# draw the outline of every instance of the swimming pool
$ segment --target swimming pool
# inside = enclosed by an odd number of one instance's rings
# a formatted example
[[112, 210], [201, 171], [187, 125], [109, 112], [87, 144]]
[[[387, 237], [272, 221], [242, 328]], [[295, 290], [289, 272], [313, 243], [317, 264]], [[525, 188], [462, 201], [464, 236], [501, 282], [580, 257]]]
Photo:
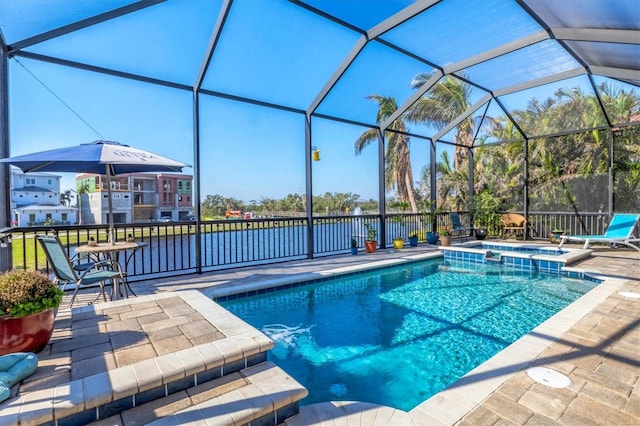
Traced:
[[302, 404], [333, 400], [357, 400], [387, 405], [408, 411], [452, 383], [594, 287], [596, 282], [495, 266], [476, 265], [472, 268], [454, 261], [444, 262], [440, 259], [356, 274], [298, 287], [220, 303], [232, 312], [271, 337], [277, 344], [268, 356], [308, 389], [309, 395]]

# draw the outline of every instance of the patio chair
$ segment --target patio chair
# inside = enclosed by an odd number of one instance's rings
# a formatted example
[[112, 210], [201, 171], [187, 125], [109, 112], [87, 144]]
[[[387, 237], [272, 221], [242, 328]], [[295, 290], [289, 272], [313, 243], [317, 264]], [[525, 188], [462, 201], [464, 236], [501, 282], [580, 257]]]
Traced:
[[507, 236], [512, 235], [516, 236], [518, 233], [522, 233], [523, 240], [527, 240], [527, 221], [525, 217], [519, 214], [513, 213], [506, 213], [501, 215], [501, 221], [503, 225], [502, 232], [502, 237], [504, 240]]
[[462, 224], [458, 212], [450, 212], [449, 214], [452, 225], [452, 231], [454, 236], [459, 237], [463, 236], [467, 238], [472, 228], [466, 227]]
[[640, 239], [634, 235], [634, 231], [640, 219], [640, 215], [636, 214], [614, 214], [612, 219], [603, 235], [588, 235], [576, 236], [564, 235], [560, 236], [560, 241], [559, 248], [569, 241], [584, 241], [583, 249], [587, 249], [591, 243], [600, 243], [609, 244], [613, 247], [619, 244], [627, 246], [640, 251], [640, 247], [632, 243], [640, 243]]
[[[112, 260], [105, 260], [97, 262], [91, 262], [92, 264], [81, 272], [75, 269], [57, 236], [49, 235], [35, 235], [42, 248], [53, 271], [56, 281], [65, 285], [69, 283], [75, 283], [75, 289], [68, 307], [72, 306], [79, 290], [83, 286], [88, 286], [94, 284], [99, 284], [101, 291], [97, 298], [102, 295], [105, 302], [107, 301], [105, 291], [105, 282], [109, 281], [112, 285], [112, 290], [118, 291], [117, 286], [118, 282], [124, 282], [124, 279], [120, 264]], [[126, 292], [126, 286], [123, 286]]]
[[[88, 256], [81, 256], [80, 254], [76, 254], [69, 259], [73, 267], [77, 273], [81, 273], [93, 267], [99, 260], [96, 256], [92, 255]], [[62, 285], [61, 288], [64, 292], [66, 290], [66, 286], [70, 283], [68, 281], [63, 283], [58, 283], [59, 286]], [[57, 283], [57, 277], [56, 280]]]

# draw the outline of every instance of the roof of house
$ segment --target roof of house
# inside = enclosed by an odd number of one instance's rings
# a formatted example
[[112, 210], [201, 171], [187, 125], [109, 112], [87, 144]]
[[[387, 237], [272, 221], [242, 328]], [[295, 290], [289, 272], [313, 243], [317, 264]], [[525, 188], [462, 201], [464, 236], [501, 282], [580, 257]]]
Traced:
[[36, 203], [33, 204], [18, 206], [14, 209], [17, 209], [25, 211], [32, 210], [63, 210], [74, 211], [78, 208], [68, 206], [58, 205], [50, 203]]
[[13, 188], [12, 191], [19, 192], [46, 192], [55, 193], [57, 192], [50, 189], [33, 186], [24, 186], [26, 187], [18, 188]]

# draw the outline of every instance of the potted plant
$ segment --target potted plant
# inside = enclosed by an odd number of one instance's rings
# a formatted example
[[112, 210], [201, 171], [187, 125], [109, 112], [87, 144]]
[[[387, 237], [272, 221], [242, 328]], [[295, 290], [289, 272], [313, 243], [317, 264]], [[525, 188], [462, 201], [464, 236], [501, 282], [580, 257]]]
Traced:
[[427, 235], [427, 242], [430, 244], [437, 244], [439, 240], [439, 235], [435, 232], [428, 232]]
[[377, 243], [376, 239], [377, 235], [377, 229], [372, 224], [365, 223], [364, 226], [367, 231], [367, 238], [365, 241], [365, 251], [368, 253], [372, 253], [376, 251], [376, 247]]
[[396, 237], [392, 240], [393, 244], [393, 247], [396, 249], [402, 249], [404, 245], [404, 239], [400, 237]]
[[0, 355], [17, 352], [39, 351], [46, 345], [52, 335], [56, 310], [62, 301], [63, 292], [44, 274], [36, 271], [18, 270], [11, 270], [0, 275]]
[[418, 243], [419, 233], [418, 231], [413, 231], [409, 236], [409, 243], [411, 247], [417, 247]]
[[351, 240], [351, 254], [353, 255], [357, 255], [358, 251], [358, 243], [357, 239], [352, 237]]
[[[392, 242], [395, 249], [402, 249], [404, 245], [404, 238], [402, 237], [403, 231], [402, 219], [403, 219], [402, 215], [395, 215], [391, 217], [391, 221], [393, 224], [393, 230], [397, 235], [393, 238]], [[403, 207], [403, 203], [395, 203], [395, 206], [401, 208]]]
[[487, 229], [485, 228], [475, 228], [474, 231], [475, 238], [478, 240], [482, 240], [486, 239], [487, 235]]
[[451, 229], [445, 226], [441, 226], [439, 229], [438, 233], [440, 241], [442, 246], [450, 246], [451, 242]]

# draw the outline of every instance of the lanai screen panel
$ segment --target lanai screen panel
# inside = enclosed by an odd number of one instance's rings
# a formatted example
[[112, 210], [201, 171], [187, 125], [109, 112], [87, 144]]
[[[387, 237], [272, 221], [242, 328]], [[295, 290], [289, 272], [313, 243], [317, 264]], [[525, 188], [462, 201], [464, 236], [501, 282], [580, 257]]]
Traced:
[[220, 6], [220, 0], [205, 2], [197, 0], [182, 0], [178, 2], [167, 1], [68, 33], [29, 47], [25, 49], [27, 51], [117, 71], [139, 75], [185, 85], [193, 85], [204, 55]]
[[279, 1], [264, 1], [240, 0], [233, 2], [203, 84], [203, 89], [245, 98], [304, 110], [318, 93], [359, 37], [358, 34], [289, 2]]
[[68, 25], [87, 18], [135, 3], [137, 0], [107, 0], [79, 2], [75, 0], [38, 1], [3, 1], [0, 5], [0, 25], [6, 43], [11, 44], [63, 26]]
[[529, 191], [530, 207], [531, 211], [554, 212], [583, 212], [606, 211], [608, 204], [608, 178], [607, 173], [609, 160], [608, 149], [610, 140], [609, 131], [599, 131], [571, 134], [548, 138], [535, 139], [529, 142]]
[[614, 210], [621, 212], [640, 212], [640, 145], [638, 142], [640, 139], [640, 129], [638, 126], [618, 130], [614, 132], [613, 148], [614, 156], [614, 183], [613, 194]]
[[445, 0], [435, 5], [408, 21], [382, 35], [382, 39], [389, 41], [406, 50], [441, 66], [449, 65], [522, 38], [541, 30], [540, 26], [511, 0]]
[[379, 109], [378, 102], [368, 98], [373, 95], [392, 98], [398, 106], [413, 93], [410, 83], [414, 76], [424, 71], [431, 71], [430, 67], [423, 63], [405, 55], [376, 41], [372, 41], [367, 44], [351, 64], [318, 108], [316, 113], [331, 115], [370, 124], [375, 124]]

